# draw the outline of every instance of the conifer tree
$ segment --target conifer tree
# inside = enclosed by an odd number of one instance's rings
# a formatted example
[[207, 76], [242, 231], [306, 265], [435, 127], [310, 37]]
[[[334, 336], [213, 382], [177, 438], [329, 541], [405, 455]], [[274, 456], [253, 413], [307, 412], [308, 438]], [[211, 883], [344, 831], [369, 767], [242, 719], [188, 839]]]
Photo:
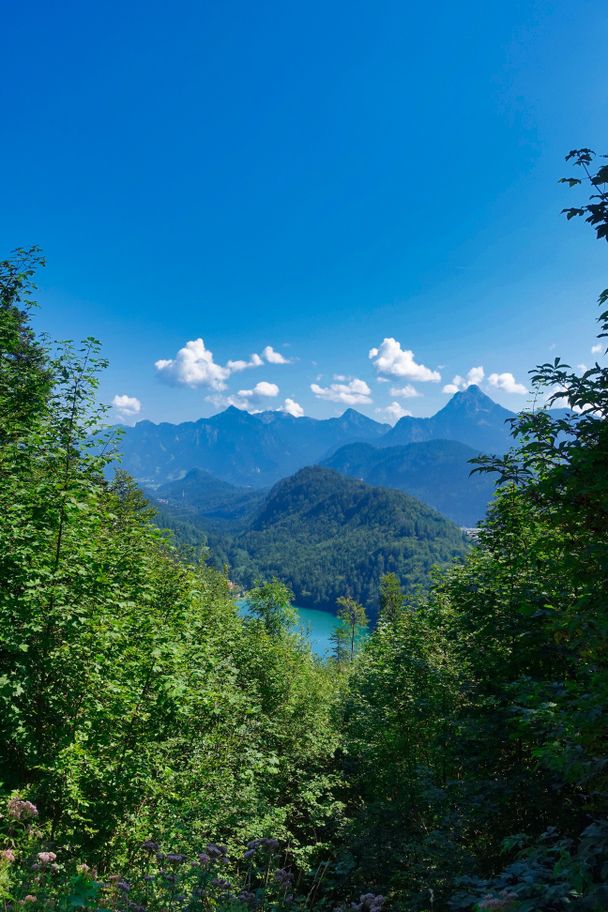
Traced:
[[381, 622], [393, 623], [397, 620], [403, 607], [404, 596], [398, 576], [394, 573], [389, 573], [382, 576], [380, 582], [380, 611], [379, 618]]
[[358, 635], [368, 626], [369, 622], [364, 606], [349, 596], [344, 596], [337, 599], [338, 608], [337, 615], [339, 619], [345, 626], [348, 636], [348, 641], [351, 660], [354, 658], [356, 642]]

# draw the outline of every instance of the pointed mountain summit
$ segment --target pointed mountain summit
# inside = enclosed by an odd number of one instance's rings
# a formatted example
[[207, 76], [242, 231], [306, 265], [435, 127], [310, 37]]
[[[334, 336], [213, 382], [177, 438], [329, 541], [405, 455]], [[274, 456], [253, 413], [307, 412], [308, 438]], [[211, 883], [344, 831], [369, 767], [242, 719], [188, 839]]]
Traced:
[[515, 414], [492, 400], [476, 385], [471, 385], [466, 390], [456, 393], [440, 411], [430, 418], [420, 418], [404, 417], [382, 439], [379, 445], [385, 447], [427, 441], [434, 439], [457, 440], [485, 453], [503, 453], [512, 445], [512, 439], [508, 422]]
[[496, 416], [504, 415], [510, 417], [514, 414], [497, 403], [482, 391], [478, 385], [474, 384], [462, 391], [455, 393], [442, 409], [434, 416], [435, 418], [444, 413], [465, 413], [471, 416], [483, 413], [492, 414]]
[[351, 407], [348, 407], [337, 420], [344, 428], [357, 429], [363, 431], [368, 436], [381, 436], [389, 430], [390, 425], [376, 421]]

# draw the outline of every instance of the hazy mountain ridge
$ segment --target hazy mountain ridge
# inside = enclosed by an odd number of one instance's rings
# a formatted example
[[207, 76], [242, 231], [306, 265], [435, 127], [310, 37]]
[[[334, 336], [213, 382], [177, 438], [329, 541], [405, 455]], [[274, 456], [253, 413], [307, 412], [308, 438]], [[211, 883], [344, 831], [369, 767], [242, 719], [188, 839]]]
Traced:
[[470, 474], [473, 467], [470, 461], [478, 455], [478, 451], [458, 441], [446, 440], [431, 440], [426, 442], [413, 443], [402, 446], [380, 447], [364, 443], [354, 443], [343, 446], [320, 464], [349, 476], [361, 479], [369, 484], [394, 488], [405, 491], [438, 511], [461, 526], [474, 527], [484, 516], [495, 485], [493, 477], [486, 474]]
[[158, 504], [164, 515], [169, 516], [175, 521], [184, 521], [192, 523], [207, 532], [220, 531], [233, 532], [245, 526], [247, 520], [251, 518], [265, 496], [266, 490], [236, 486], [217, 478], [205, 470], [192, 468], [183, 479], [165, 483], [154, 490], [146, 490], [147, 495]]
[[496, 403], [475, 385], [471, 385], [466, 390], [454, 394], [445, 406], [434, 415], [427, 418], [404, 417], [380, 439], [379, 446], [391, 446], [430, 441], [435, 439], [459, 441], [476, 450], [487, 453], [504, 453], [512, 444], [509, 420], [515, 417], [515, 413]]
[[442, 409], [430, 418], [403, 418], [392, 428], [349, 408], [340, 417], [327, 419], [299, 418], [280, 412], [269, 411], [253, 414], [231, 407], [212, 417], [179, 424], [141, 422], [124, 430], [120, 446], [123, 467], [142, 484], [154, 487], [182, 478], [192, 469], [202, 469], [231, 484], [249, 487], [267, 487], [308, 465], [313, 465], [328, 459], [342, 446], [353, 443], [370, 443], [382, 448], [438, 439], [459, 441], [475, 450], [486, 452], [503, 452], [511, 445], [510, 428], [507, 422], [515, 414], [495, 403], [475, 385], [455, 395]]
[[307, 465], [316, 463], [330, 451], [348, 442], [380, 439], [390, 428], [349, 408], [341, 417], [323, 420], [305, 417], [297, 418], [280, 412], [265, 412], [254, 415], [232, 407], [212, 417], [179, 424], [140, 422], [124, 431], [120, 446], [123, 467], [142, 484], [154, 487], [184, 477], [191, 469], [204, 469], [220, 479], [237, 485], [257, 487], [266, 487]]

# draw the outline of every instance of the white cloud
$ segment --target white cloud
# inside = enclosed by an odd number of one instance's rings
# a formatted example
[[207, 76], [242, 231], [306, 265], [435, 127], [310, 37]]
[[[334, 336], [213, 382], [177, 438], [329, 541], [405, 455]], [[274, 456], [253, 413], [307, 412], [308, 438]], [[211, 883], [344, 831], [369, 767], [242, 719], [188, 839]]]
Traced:
[[581, 363], [577, 365], [577, 369], [579, 373], [584, 374], [588, 369], [587, 365], [585, 363]]
[[459, 375], [455, 375], [451, 383], [447, 384], [443, 387], [443, 392], [450, 394], [465, 390], [470, 386], [474, 384], [479, 385], [485, 376], [485, 372], [483, 366], [479, 366], [470, 368], [465, 378]]
[[366, 382], [357, 378], [355, 378], [347, 383], [334, 383], [327, 387], [322, 387], [315, 383], [311, 384], [310, 388], [317, 398], [349, 405], [372, 403], [371, 390]]
[[289, 359], [285, 358], [281, 353], [274, 350], [272, 346], [268, 345], [262, 350], [262, 356], [268, 363], [273, 364], [286, 364], [290, 363]]
[[406, 384], [402, 387], [391, 387], [390, 392], [391, 396], [399, 398], [412, 398], [421, 397], [422, 395], [412, 384]]
[[136, 397], [125, 395], [115, 395], [112, 400], [112, 405], [116, 411], [119, 420], [127, 423], [141, 412], [141, 401]]
[[236, 373], [248, 369], [262, 366], [264, 362], [258, 354], [253, 353], [248, 360], [236, 359], [238, 360], [229, 360], [226, 365], [226, 367], [230, 373]]
[[514, 394], [526, 394], [528, 391], [524, 385], [516, 381], [513, 374], [509, 372], [505, 372], [501, 373], [492, 373], [488, 378], [490, 385], [507, 393]]
[[261, 367], [266, 363], [277, 365], [290, 363], [288, 359], [268, 345], [263, 349], [262, 356], [253, 352], [248, 359], [231, 359], [224, 365], [217, 364], [214, 360], [212, 352], [206, 348], [203, 338], [187, 341], [185, 346], [179, 350], [174, 359], [160, 359], [155, 362], [155, 367], [159, 376], [169, 382], [186, 385], [193, 387], [205, 386], [217, 391], [226, 390], [226, 381], [231, 375], [248, 369]]
[[599, 343], [595, 343], [591, 348], [591, 353], [594, 354], [602, 354], [604, 350], [604, 346]]
[[240, 389], [238, 393], [226, 395], [220, 394], [214, 394], [206, 397], [206, 400], [210, 402], [218, 408], [223, 409], [232, 406], [251, 413], [255, 413], [264, 410], [265, 404], [265, 400], [276, 397], [279, 393], [279, 387], [275, 384], [265, 381], [260, 381], [251, 389]]
[[249, 400], [241, 398], [235, 395], [212, 394], [205, 397], [206, 401], [211, 403], [217, 408], [222, 410], [232, 406], [244, 411], [252, 411]]
[[402, 349], [400, 342], [392, 338], [385, 338], [378, 348], [372, 348], [369, 352], [369, 358], [373, 360], [374, 366], [379, 373], [386, 374], [395, 377], [405, 378], [420, 382], [438, 381], [442, 378], [438, 371], [432, 370], [421, 364], [416, 364], [413, 351]]
[[302, 406], [297, 402], [290, 398], [286, 398], [283, 405], [281, 410], [294, 417], [299, 418], [304, 415], [304, 410]]
[[412, 413], [402, 407], [400, 403], [394, 401], [388, 407], [376, 409], [376, 413], [386, 418], [391, 424], [395, 424], [400, 419], [407, 416], [411, 417]]
[[[254, 415], [266, 411], [284, 412], [298, 418], [304, 416], [304, 409], [299, 403], [290, 398], [286, 398], [282, 405], [274, 409], [268, 409], [264, 399], [271, 398], [278, 394], [278, 388], [273, 384], [268, 384], [263, 381], [256, 385], [257, 393], [253, 390], [242, 390], [237, 394], [231, 395], [213, 394], [206, 397], [206, 401], [211, 402], [217, 409], [225, 409], [231, 406]], [[276, 392], [272, 392], [270, 388], [275, 388]], [[265, 391], [259, 391], [259, 386]]]
[[279, 394], [279, 388], [276, 384], [265, 381], [259, 381], [253, 389], [243, 389], [238, 392], [238, 396], [247, 399], [274, 397]]
[[213, 353], [206, 348], [203, 338], [199, 338], [187, 342], [185, 346], [178, 351], [174, 359], [161, 359], [154, 362], [158, 374], [169, 382], [187, 385], [192, 387], [207, 386], [215, 390], [222, 390], [226, 388], [226, 381], [230, 375], [230, 368], [216, 364], [213, 359]]

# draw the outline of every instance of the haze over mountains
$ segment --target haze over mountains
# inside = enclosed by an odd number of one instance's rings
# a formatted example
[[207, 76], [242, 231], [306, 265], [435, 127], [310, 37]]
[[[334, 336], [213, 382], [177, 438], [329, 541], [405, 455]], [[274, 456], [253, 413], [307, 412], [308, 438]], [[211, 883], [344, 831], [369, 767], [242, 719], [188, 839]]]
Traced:
[[440, 439], [461, 441], [476, 450], [488, 453], [501, 453], [508, 449], [512, 442], [508, 420], [514, 417], [515, 413], [494, 402], [491, 398], [484, 394], [477, 385], [471, 385], [464, 391], [456, 393], [443, 408], [432, 417], [426, 418], [403, 417], [381, 439], [379, 446], [393, 446]]
[[495, 486], [493, 478], [489, 474], [471, 473], [470, 460], [479, 455], [479, 451], [455, 440], [437, 439], [403, 446], [376, 447], [366, 443], [354, 443], [343, 446], [320, 464], [346, 475], [360, 479], [372, 485], [395, 488], [407, 492], [462, 526], [474, 527], [484, 515]]
[[351, 408], [338, 418], [322, 420], [306, 417], [296, 418], [285, 413], [271, 411], [253, 414], [231, 407], [213, 417], [180, 424], [141, 422], [124, 430], [121, 448], [123, 467], [142, 484], [154, 486], [182, 478], [193, 468], [204, 469], [218, 478], [236, 485], [266, 487], [304, 467], [326, 460], [341, 446], [356, 442], [366, 442], [379, 447], [389, 447], [438, 439], [457, 441], [479, 451], [504, 452], [510, 445], [509, 425], [505, 422], [515, 414], [495, 403], [475, 385], [457, 394], [432, 418], [403, 418], [393, 427], [370, 419]]
[[181, 424], [138, 422], [134, 427], [126, 428], [121, 442], [122, 464], [141, 484], [156, 485], [180, 478], [193, 468], [203, 469], [232, 484], [260, 487], [268, 486], [307, 465], [315, 464], [331, 451], [344, 444], [355, 440], [378, 441], [389, 431], [390, 426], [375, 421], [350, 408], [339, 417], [323, 420], [305, 417], [296, 418], [286, 413], [270, 411], [254, 415], [231, 406], [215, 416]]

